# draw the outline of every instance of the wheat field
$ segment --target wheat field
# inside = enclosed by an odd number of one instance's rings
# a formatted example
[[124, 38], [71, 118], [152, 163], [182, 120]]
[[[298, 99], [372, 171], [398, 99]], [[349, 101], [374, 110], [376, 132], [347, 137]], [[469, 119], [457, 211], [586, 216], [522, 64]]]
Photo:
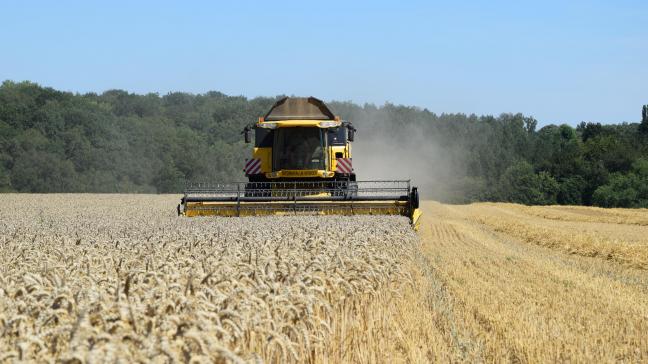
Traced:
[[174, 216], [178, 195], [30, 195], [6, 194], [0, 208], [0, 362], [34, 361], [45, 362], [300, 362], [323, 363], [354, 362], [647, 362], [648, 356], [648, 211], [575, 207], [530, 207], [507, 204], [444, 205], [432, 202], [423, 203], [424, 216], [419, 233], [413, 233], [406, 218], [383, 216], [330, 217], [312, 216], [241, 218], [185, 218]]

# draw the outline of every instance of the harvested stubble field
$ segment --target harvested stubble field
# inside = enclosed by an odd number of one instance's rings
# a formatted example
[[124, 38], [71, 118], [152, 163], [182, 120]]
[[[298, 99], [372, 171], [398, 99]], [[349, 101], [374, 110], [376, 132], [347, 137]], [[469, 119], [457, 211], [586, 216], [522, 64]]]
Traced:
[[27, 360], [49, 361], [198, 362], [542, 362], [640, 362], [648, 360], [648, 211], [636, 210], [609, 210], [575, 207], [528, 207], [504, 204], [444, 205], [430, 202], [422, 204], [425, 214], [419, 234], [412, 233], [406, 218], [370, 216], [342, 217], [178, 218], [175, 213], [176, 196], [112, 195], [4, 195], [0, 210], [0, 362]]

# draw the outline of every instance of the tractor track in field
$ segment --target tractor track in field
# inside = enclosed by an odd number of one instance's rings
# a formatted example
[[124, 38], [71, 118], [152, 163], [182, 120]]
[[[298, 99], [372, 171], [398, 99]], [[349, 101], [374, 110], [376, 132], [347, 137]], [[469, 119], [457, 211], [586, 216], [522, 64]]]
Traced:
[[[426, 202], [423, 206], [425, 215], [421, 227], [422, 249], [437, 278], [443, 282], [445, 302], [453, 302], [452, 315], [447, 318], [469, 341], [460, 346], [448, 346], [447, 357], [455, 360], [532, 362], [545, 361], [642, 361], [648, 359], [648, 340], [644, 334], [648, 329], [648, 274], [642, 269], [638, 269], [610, 260], [567, 253], [559, 248], [549, 248], [530, 243], [488, 223], [493, 219], [513, 219], [536, 228], [551, 224], [552, 220], [535, 217], [530, 220], [516, 212], [517, 207], [497, 204], [480, 204], [464, 206], [452, 206]], [[628, 227], [618, 223], [620, 231]]]

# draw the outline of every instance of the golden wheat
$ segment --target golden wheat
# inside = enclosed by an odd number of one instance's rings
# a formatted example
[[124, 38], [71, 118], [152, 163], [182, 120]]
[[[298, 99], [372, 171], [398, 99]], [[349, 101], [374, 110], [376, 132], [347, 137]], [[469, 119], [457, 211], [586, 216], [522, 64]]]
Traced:
[[408, 281], [402, 265], [412, 258], [417, 240], [404, 217], [349, 217], [203, 218], [187, 219], [173, 216], [173, 201], [170, 197], [140, 196], [5, 195], [0, 213], [0, 249], [4, 260], [0, 273], [0, 351], [4, 360], [142, 361], [235, 362], [258, 361], [280, 362], [315, 361], [336, 356], [329, 346], [333, 336], [348, 334], [348, 330], [341, 330], [338, 314], [351, 311], [351, 321], [359, 318], [353, 310]]
[[398, 362], [645, 362], [648, 358], [648, 231], [646, 210], [608, 210], [578, 207], [530, 207], [508, 204], [477, 204], [459, 207], [423, 202], [424, 216], [418, 237], [411, 231], [406, 218], [370, 216], [358, 217], [178, 218], [172, 208], [178, 196], [102, 195], [4, 195], [0, 211], [0, 347], [0, 362], [28, 361], [109, 362], [331, 362], [389, 363]]

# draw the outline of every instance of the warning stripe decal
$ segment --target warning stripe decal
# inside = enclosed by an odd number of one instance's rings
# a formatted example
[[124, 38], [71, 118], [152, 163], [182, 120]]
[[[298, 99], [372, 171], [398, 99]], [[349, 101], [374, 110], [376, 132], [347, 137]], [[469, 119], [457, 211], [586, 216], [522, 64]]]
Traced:
[[353, 170], [352, 165], [352, 159], [350, 158], [338, 158], [337, 161], [337, 172], [340, 173], [352, 173]]
[[247, 176], [248, 175], [259, 174], [261, 171], [261, 160], [259, 159], [251, 159], [246, 162], [246, 164], [244, 170]]
[[247, 160], [246, 158], [246, 162], [247, 161], [244, 169], [247, 170], [247, 169], [250, 165], [250, 164], [256, 160], [257, 159], [251, 159]]

